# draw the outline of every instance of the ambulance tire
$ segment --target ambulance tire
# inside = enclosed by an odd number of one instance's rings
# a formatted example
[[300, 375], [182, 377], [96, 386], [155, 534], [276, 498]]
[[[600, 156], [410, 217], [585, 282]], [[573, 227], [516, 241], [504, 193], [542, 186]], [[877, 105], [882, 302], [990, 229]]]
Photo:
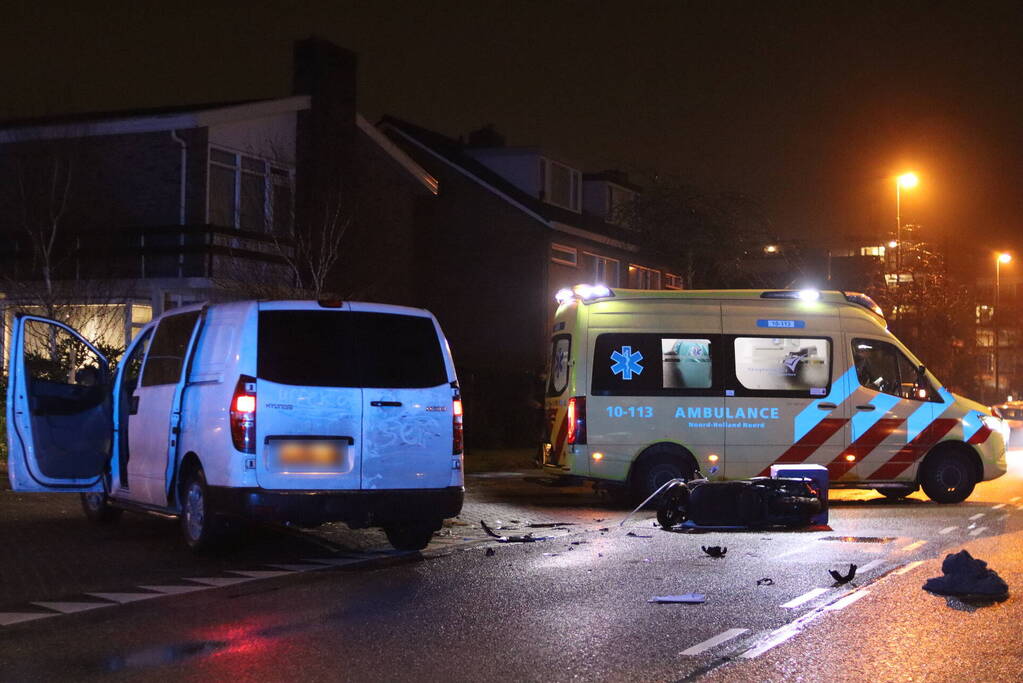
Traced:
[[216, 546], [221, 539], [224, 531], [223, 521], [211, 508], [208, 488], [203, 470], [198, 466], [190, 468], [184, 475], [181, 492], [181, 512], [180, 519], [182, 534], [186, 544], [193, 552], [203, 552]]
[[82, 508], [88, 520], [94, 523], [103, 525], [114, 523], [120, 520], [123, 513], [123, 509], [115, 507], [109, 504], [109, 499], [105, 492], [90, 492], [80, 494]]
[[632, 496], [636, 504], [640, 503], [671, 479], [681, 478], [688, 481], [693, 479], [695, 475], [695, 466], [689, 461], [692, 456], [671, 450], [656, 447], [645, 452], [634, 467], [631, 484]]
[[901, 500], [909, 496], [919, 488], [918, 486], [907, 486], [905, 487], [877, 488], [874, 490], [887, 499], [892, 500]]
[[417, 551], [425, 549], [433, 537], [435, 530], [439, 529], [441, 524], [414, 524], [386, 526], [384, 530], [390, 544], [397, 550], [410, 551]]
[[977, 482], [977, 477], [971, 464], [964, 455], [951, 448], [947, 448], [929, 455], [921, 469], [920, 479], [923, 490], [930, 499], [941, 504], [952, 504], [961, 502], [971, 495]]

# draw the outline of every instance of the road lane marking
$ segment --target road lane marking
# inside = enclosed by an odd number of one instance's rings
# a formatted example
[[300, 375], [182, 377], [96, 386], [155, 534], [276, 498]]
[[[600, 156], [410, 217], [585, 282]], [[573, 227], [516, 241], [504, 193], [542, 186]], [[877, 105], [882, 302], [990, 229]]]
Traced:
[[299, 572], [324, 569], [328, 566], [326, 565], [300, 564], [267, 564], [266, 566], [272, 567], [278, 569], [282, 569], [293, 572]]
[[977, 536], [981, 533], [985, 531], [989, 527], [983, 526], [969, 532], [969, 535], [973, 536]]
[[687, 649], [679, 653], [684, 656], [691, 656], [699, 654], [707, 650], [717, 646], [744, 633], [748, 632], [748, 629], [742, 628], [732, 628]]
[[968, 518], [970, 521], [974, 521], [979, 519], [986, 515], [984, 514], [986, 513], [978, 513]]
[[33, 602], [32, 604], [59, 612], [64, 614], [68, 614], [91, 610], [98, 608], [111, 606], [114, 603], [106, 602]]
[[212, 586], [202, 585], [140, 585], [139, 588], [150, 590], [165, 594], [180, 594], [204, 590], [208, 590]]
[[798, 547], [791, 550], [785, 552], [773, 557], [772, 560], [777, 560], [797, 553], [802, 552], [808, 549], [807, 547]]
[[954, 526], [950, 526], [944, 528], [939, 531], [939, 534], [943, 534], [942, 535], [950, 533], [956, 529], [958, 527]]
[[824, 588], [816, 588], [781, 605], [782, 608], [792, 609], [812, 600], [827, 592], [828, 589]]
[[289, 575], [293, 573], [293, 572], [282, 570], [228, 570], [228, 573], [237, 574], [254, 579], [263, 579]]
[[1011, 498], [1010, 497], [1009, 503], [1015, 503], [1021, 499], [1021, 497], [1020, 496], [1016, 496]]
[[884, 559], [876, 559], [858, 568], [858, 572], [861, 573], [868, 571], [880, 565], [884, 562]]
[[893, 574], [897, 575], [901, 575], [909, 572], [923, 564], [923, 560], [912, 562], [894, 571]]
[[919, 540], [900, 549], [903, 552], [910, 552], [926, 544], [929, 541], [923, 540]]
[[825, 610], [834, 611], [840, 610], [846, 607], [868, 594], [868, 591], [864, 590], [858, 590], [825, 607]]
[[241, 583], [253, 580], [249, 577], [244, 577], [240, 578], [236, 577], [187, 577], [183, 580], [191, 581], [213, 587], [224, 587]]
[[88, 595], [121, 604], [139, 601], [153, 598], [162, 597], [162, 593], [155, 592], [145, 593], [116, 593], [86, 593]]
[[0, 626], [10, 626], [26, 622], [31, 622], [40, 619], [45, 619], [48, 617], [56, 617], [59, 612], [53, 611], [42, 612], [38, 611], [0, 611]]
[[994, 505], [991, 509], [993, 510], [997, 510], [1002, 508], [1006, 506], [1006, 503], [999, 503], [1001, 504]]

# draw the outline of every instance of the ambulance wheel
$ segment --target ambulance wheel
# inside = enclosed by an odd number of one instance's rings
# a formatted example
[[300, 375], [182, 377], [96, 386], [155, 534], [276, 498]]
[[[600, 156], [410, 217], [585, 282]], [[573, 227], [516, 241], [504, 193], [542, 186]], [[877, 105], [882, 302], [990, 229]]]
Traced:
[[940, 504], [949, 504], [962, 502], [973, 492], [977, 479], [972, 467], [964, 455], [949, 449], [931, 455], [923, 464], [920, 479], [923, 490], [930, 499]]
[[904, 487], [877, 488], [875, 491], [890, 500], [900, 500], [909, 496], [917, 490], [917, 486], [908, 486]]
[[109, 524], [117, 522], [123, 514], [123, 510], [110, 505], [108, 495], [104, 492], [90, 492], [80, 494], [82, 508], [87, 518], [92, 522], [99, 524]]
[[674, 452], [659, 449], [658, 451], [649, 451], [643, 455], [635, 467], [631, 484], [633, 495], [636, 503], [640, 503], [651, 495], [658, 489], [670, 480], [680, 478], [688, 481], [694, 478], [695, 469], [691, 464], [687, 464], [683, 456]]
[[222, 530], [222, 522], [210, 507], [208, 487], [202, 468], [196, 467], [186, 474], [183, 480], [181, 500], [182, 508], [180, 518], [182, 533], [187, 546], [195, 552], [203, 551], [215, 546], [220, 537]]
[[411, 524], [388, 526], [384, 527], [384, 531], [391, 545], [397, 550], [416, 551], [426, 548], [433, 537], [434, 531], [441, 525], [413, 523]]

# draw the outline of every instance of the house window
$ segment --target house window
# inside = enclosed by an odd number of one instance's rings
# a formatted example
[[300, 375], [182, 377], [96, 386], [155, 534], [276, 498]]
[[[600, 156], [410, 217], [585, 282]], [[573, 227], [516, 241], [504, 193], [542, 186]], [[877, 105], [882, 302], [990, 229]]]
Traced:
[[976, 308], [976, 323], [985, 325], [991, 323], [993, 316], [993, 307], [986, 305], [978, 305]]
[[562, 164], [546, 159], [540, 159], [540, 178], [541, 196], [547, 202], [578, 213], [581, 209], [581, 173], [576, 170]]
[[608, 194], [607, 201], [607, 217], [611, 222], [624, 223], [622, 213], [636, 197], [636, 193], [612, 184], [608, 184], [607, 189]]
[[551, 248], [551, 258], [552, 262], [574, 267], [577, 266], [577, 249], [573, 247], [552, 243]]
[[860, 248], [860, 256], [866, 256], [881, 257], [885, 256], [886, 246], [869, 246]]
[[630, 264], [629, 269], [629, 287], [637, 289], [661, 289], [661, 281], [660, 272], [656, 270], [640, 266], [634, 264]]
[[619, 260], [587, 252], [584, 252], [581, 267], [584, 276], [594, 284], [603, 284], [610, 287], [616, 287], [619, 283]]
[[292, 173], [290, 169], [273, 164], [267, 160], [226, 150], [210, 147], [209, 163], [208, 221], [212, 224], [237, 228], [257, 232], [273, 231], [280, 233], [290, 233], [292, 224]]
[[664, 272], [664, 285], [665, 289], [670, 289], [679, 290], [683, 289], [681, 277], [675, 273]]

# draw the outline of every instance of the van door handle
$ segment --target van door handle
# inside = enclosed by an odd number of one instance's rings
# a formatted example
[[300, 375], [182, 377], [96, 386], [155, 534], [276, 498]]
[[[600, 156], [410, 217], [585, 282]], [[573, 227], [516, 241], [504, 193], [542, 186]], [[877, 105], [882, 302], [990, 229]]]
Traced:
[[866, 411], [872, 411], [876, 410], [876, 406], [869, 404], [864, 405], [857, 405], [856, 408], [857, 410]]
[[835, 403], [825, 402], [823, 403], [818, 403], [817, 406], [819, 409], [826, 410], [833, 410], [837, 408], [837, 406]]
[[371, 401], [370, 405], [374, 407], [401, 407], [403, 403], [396, 401]]
[[139, 397], [134, 395], [130, 397], [129, 408], [129, 414], [134, 415], [138, 413], [139, 403]]

